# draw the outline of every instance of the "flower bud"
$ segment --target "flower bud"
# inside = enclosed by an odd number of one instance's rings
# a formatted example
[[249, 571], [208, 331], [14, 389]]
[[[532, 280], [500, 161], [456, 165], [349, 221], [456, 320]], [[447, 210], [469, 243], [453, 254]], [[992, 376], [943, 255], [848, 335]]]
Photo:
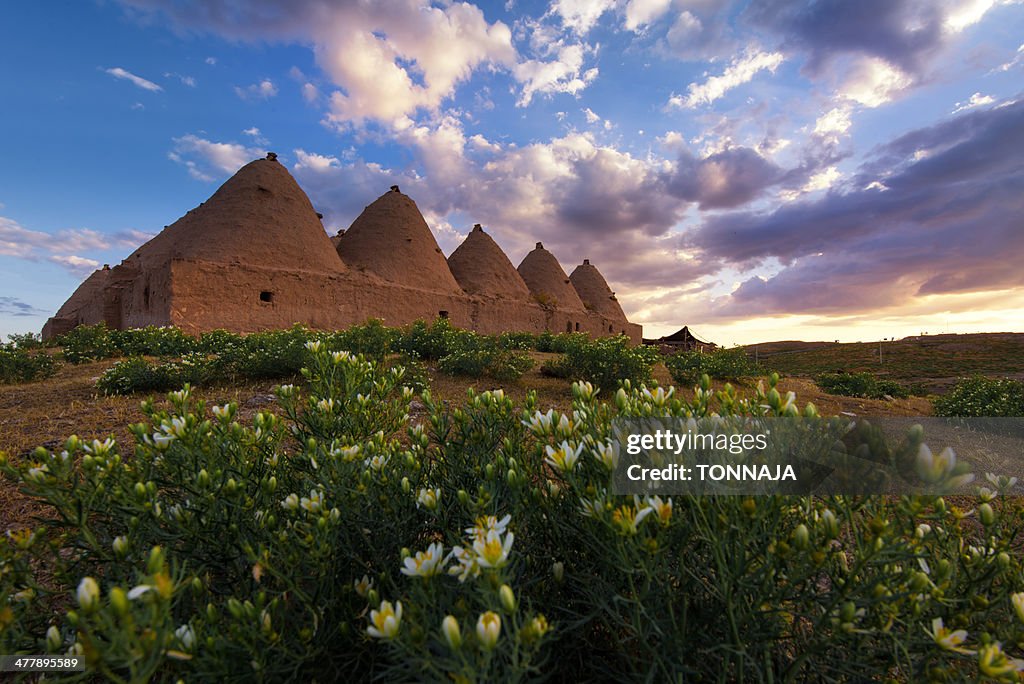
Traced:
[[160, 572], [164, 566], [164, 554], [160, 546], [155, 546], [151, 549], [147, 563], [147, 574], [154, 575]]
[[552, 573], [554, 578], [556, 582], [561, 583], [564, 581], [564, 563], [560, 561], [557, 561], [552, 564]]
[[129, 542], [127, 536], [116, 536], [112, 543], [113, 550], [117, 558], [122, 559], [126, 557], [129, 547]]
[[477, 638], [485, 650], [491, 650], [496, 646], [501, 630], [501, 620], [500, 616], [492, 611], [488, 611], [479, 616], [476, 629]]
[[499, 590], [499, 596], [501, 604], [507, 613], [513, 613], [516, 609], [517, 603], [516, 598], [512, 589], [508, 584], [502, 584]]
[[978, 508], [979, 518], [983, 525], [987, 527], [995, 523], [995, 512], [989, 503], [982, 503]]
[[127, 596], [122, 588], [115, 586], [109, 591], [109, 600], [111, 606], [117, 615], [122, 616], [126, 615], [129, 611], [129, 605]]
[[457, 650], [461, 647], [462, 639], [459, 623], [455, 617], [451, 615], [447, 615], [442, 622], [442, 633], [448, 646], [453, 650]]
[[99, 590], [99, 586], [93, 578], [86, 576], [80, 582], [77, 588], [76, 597], [79, 605], [87, 614], [98, 608], [100, 595]]
[[46, 632], [46, 643], [48, 651], [52, 653], [59, 651], [63, 642], [60, 632], [56, 626], [51, 625]]
[[800, 524], [795, 529], [793, 534], [794, 544], [799, 550], [805, 550], [809, 544], [809, 530], [805, 524]]

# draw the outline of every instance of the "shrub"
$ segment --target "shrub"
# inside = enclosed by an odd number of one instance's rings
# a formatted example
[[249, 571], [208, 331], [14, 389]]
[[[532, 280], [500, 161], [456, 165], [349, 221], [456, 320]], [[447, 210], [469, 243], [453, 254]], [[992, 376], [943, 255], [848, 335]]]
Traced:
[[199, 341], [195, 338], [187, 335], [175, 327], [166, 327], [149, 326], [142, 328], [110, 331], [109, 335], [120, 356], [180, 356], [197, 351], [200, 347]]
[[402, 333], [398, 329], [385, 327], [380, 319], [369, 319], [365, 324], [352, 326], [348, 329], [336, 332], [324, 339], [330, 350], [342, 350], [380, 360], [385, 358], [391, 351], [397, 337]]
[[933, 403], [936, 415], [954, 417], [1024, 417], [1024, 382], [1005, 378], [999, 379], [979, 376], [959, 380], [948, 394], [936, 398]]
[[64, 359], [73, 364], [79, 364], [118, 356], [120, 351], [105, 323], [100, 323], [96, 325], [80, 325], [55, 339], [55, 345], [61, 347]]
[[9, 345], [25, 350], [42, 348], [44, 345], [39, 334], [28, 332], [30, 333], [12, 334], [8, 334]]
[[138, 392], [164, 392], [187, 385], [202, 386], [226, 378], [226, 370], [223, 363], [219, 357], [212, 357], [199, 353], [184, 355], [180, 360], [165, 362], [152, 362], [140, 357], [132, 357], [116, 363], [101, 375], [96, 384], [97, 389], [106, 395], [127, 394]]
[[41, 350], [29, 351], [33, 346], [26, 347], [14, 341], [8, 344], [0, 344], [0, 384], [10, 384], [31, 382], [51, 377], [56, 373], [57, 365], [52, 356]]
[[[131, 427], [135, 446], [71, 438], [56, 451], [38, 450], [18, 464], [0, 457], [0, 471], [45, 509], [36, 527], [10, 531], [0, 542], [0, 653], [81, 654], [93, 680], [329, 681], [346, 671], [388, 681], [554, 681], [721, 680], [768, 681], [989, 680], [1013, 671], [1021, 618], [1020, 499], [989, 492], [976, 520], [936, 495], [888, 497], [629, 497], [612, 495], [612, 411], [586, 383], [574, 384], [572, 411], [541, 413], [532, 394], [520, 411], [502, 391], [470, 393], [452, 408], [425, 395], [426, 422], [408, 425], [409, 398], [401, 373], [312, 342], [307, 393], [288, 384], [277, 389], [284, 416], [261, 412], [243, 426], [234, 405], [207, 407], [187, 390], [171, 393], [166, 404], [143, 403], [145, 422]], [[621, 416], [794, 415], [795, 401], [758, 389], [748, 402], [731, 391], [713, 393], [702, 379], [701, 391], [685, 402], [670, 389], [623, 388], [614, 401]]]
[[526, 351], [534, 349], [538, 346], [538, 336], [528, 332], [504, 332], [497, 336], [497, 343], [500, 348], [508, 350], [515, 350]]
[[424, 360], [437, 360], [453, 351], [456, 343], [460, 336], [465, 333], [452, 327], [448, 319], [438, 318], [431, 325], [421, 320], [415, 322], [404, 329], [394, 342], [394, 350], [402, 353], [413, 354]]
[[253, 380], [285, 378], [298, 375], [307, 359], [306, 343], [315, 337], [308, 329], [298, 324], [289, 329], [252, 333], [241, 338], [239, 344], [222, 351], [220, 355], [230, 373], [236, 377]]
[[636, 385], [651, 382], [651, 369], [660, 356], [656, 349], [644, 345], [632, 346], [628, 338], [622, 335], [591, 340], [573, 333], [565, 336], [566, 343], [564, 356], [556, 360], [545, 362], [541, 369], [543, 373], [557, 377], [588, 381], [607, 391], [613, 391], [621, 382], [628, 381]]
[[837, 372], [839, 373], [824, 373], [815, 379], [816, 383], [825, 392], [836, 395], [877, 399], [881, 399], [887, 396], [898, 398], [905, 398], [910, 396], [910, 391], [899, 383], [895, 381], [877, 378], [871, 374], [866, 372], [856, 373]]
[[476, 378], [487, 376], [500, 381], [515, 381], [534, 366], [534, 362], [527, 354], [501, 349], [491, 343], [477, 347], [455, 351], [439, 360], [439, 369], [443, 372], [454, 375], [461, 375]]
[[665, 365], [674, 381], [683, 385], [691, 386], [697, 383], [702, 375], [706, 374], [713, 380], [735, 380], [764, 374], [764, 370], [753, 361], [741, 347], [729, 348], [719, 348], [709, 351], [686, 351], [677, 353], [665, 359]]

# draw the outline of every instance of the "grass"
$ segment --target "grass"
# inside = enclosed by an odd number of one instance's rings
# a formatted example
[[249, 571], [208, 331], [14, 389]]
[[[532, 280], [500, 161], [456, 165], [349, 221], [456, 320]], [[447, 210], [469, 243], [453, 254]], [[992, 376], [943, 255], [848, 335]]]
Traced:
[[941, 394], [949, 390], [958, 378], [972, 375], [1003, 376], [1024, 374], [1024, 333], [990, 333], [962, 335], [937, 335], [881, 343], [882, 359], [879, 363], [879, 342], [865, 343], [781, 342], [747, 346], [748, 353], [755, 354], [763, 365], [784, 375], [798, 377], [814, 377], [824, 373], [840, 371], [870, 373], [878, 377], [900, 381], [904, 385], [916, 385], [929, 392]]

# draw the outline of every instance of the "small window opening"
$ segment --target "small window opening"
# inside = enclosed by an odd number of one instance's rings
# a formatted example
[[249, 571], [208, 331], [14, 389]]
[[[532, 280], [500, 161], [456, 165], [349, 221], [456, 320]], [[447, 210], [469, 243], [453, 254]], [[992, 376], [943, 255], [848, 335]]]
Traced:
[[572, 325], [571, 321], [567, 321], [566, 326], [566, 332], [572, 332]]
[[274, 293], [270, 291], [261, 291], [259, 297], [261, 302], [269, 303], [273, 302]]
[[446, 310], [440, 310], [438, 313], [439, 318], [444, 319], [448, 319], [450, 313]]
[[614, 329], [613, 325], [609, 325], [609, 331], [610, 333], [614, 331]]
[[150, 288], [147, 284], [143, 292], [143, 301], [144, 307], [147, 311], [150, 307]]
[[580, 324], [581, 323], [577, 322], [575, 324], [575, 331], [577, 331], [577, 333], [580, 329]]

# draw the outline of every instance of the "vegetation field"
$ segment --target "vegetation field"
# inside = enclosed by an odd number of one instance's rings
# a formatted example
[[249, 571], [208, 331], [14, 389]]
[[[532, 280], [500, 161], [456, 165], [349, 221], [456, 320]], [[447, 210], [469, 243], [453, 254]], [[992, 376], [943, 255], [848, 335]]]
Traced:
[[937, 394], [946, 393], [960, 378], [976, 375], [999, 377], [1024, 377], [1024, 333], [990, 333], [986, 334], [932, 335], [878, 343], [778, 342], [746, 346], [748, 354], [756, 357], [762, 365], [785, 375], [800, 377], [816, 377], [828, 372], [865, 372]]
[[[127, 334], [82, 329], [62, 347], [17, 350], [19, 369], [47, 354], [44, 374], [0, 387], [0, 521], [8, 533], [0, 543], [0, 652], [81, 656], [95, 679], [117, 681], [328, 681], [347, 671], [360, 680], [491, 682], [551, 681], [1015, 681], [1024, 665], [1024, 505], [1011, 478], [977, 472], [977, 496], [942, 496], [973, 484], [953, 455], [914, 429], [890, 449], [870, 440], [833, 445], [836, 454], [880, 459], [919, 479], [927, 493], [915, 496], [616, 496], [611, 476], [623, 453], [611, 427], [612, 418], [685, 418], [717, 424], [720, 416], [923, 415], [932, 404], [921, 397], [887, 400], [825, 395], [808, 378], [759, 376], [741, 359], [662, 359], [614, 339], [595, 342], [576, 336], [480, 336], [433, 323], [394, 330], [371, 323], [333, 334], [294, 329], [241, 338], [223, 332], [197, 341], [161, 328]], [[700, 372], [694, 387], [672, 388], [672, 379]], [[154, 389], [184, 378], [198, 385], [170, 392]]]

